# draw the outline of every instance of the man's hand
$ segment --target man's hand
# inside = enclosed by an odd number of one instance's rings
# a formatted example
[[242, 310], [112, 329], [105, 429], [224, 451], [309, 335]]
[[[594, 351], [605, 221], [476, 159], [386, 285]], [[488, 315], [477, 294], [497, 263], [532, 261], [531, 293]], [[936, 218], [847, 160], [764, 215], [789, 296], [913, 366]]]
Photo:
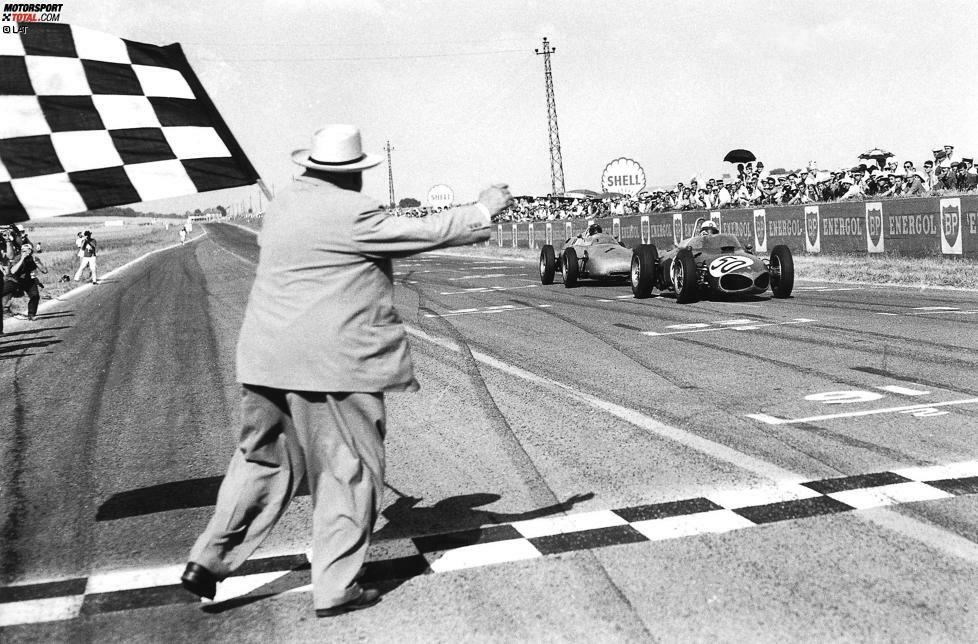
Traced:
[[497, 214], [511, 205], [513, 199], [507, 184], [495, 184], [480, 193], [478, 201], [487, 207], [491, 216]]

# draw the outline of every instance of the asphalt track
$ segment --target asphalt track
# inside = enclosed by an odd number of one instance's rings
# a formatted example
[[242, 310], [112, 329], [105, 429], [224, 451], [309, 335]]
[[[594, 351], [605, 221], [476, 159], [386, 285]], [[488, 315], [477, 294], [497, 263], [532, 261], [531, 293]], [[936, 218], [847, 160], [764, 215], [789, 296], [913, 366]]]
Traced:
[[366, 577], [387, 592], [377, 607], [328, 621], [313, 618], [306, 557], [309, 498], [301, 495], [251, 564], [223, 585], [217, 603], [199, 604], [175, 586], [189, 547], [204, 523], [235, 441], [238, 390], [233, 373], [234, 344], [258, 255], [253, 233], [229, 225], [210, 225], [204, 238], [147, 258], [63, 303], [46, 308], [35, 324], [9, 323], [0, 343], [0, 582], [0, 641], [571, 641], [837, 641], [841, 640], [970, 641], [978, 640], [978, 442], [974, 430], [978, 413], [978, 293], [799, 282], [793, 298], [677, 303], [667, 296], [635, 301], [625, 285], [540, 286], [533, 263], [433, 253], [396, 262], [397, 305], [409, 329], [422, 393], [389, 395], [388, 493]]

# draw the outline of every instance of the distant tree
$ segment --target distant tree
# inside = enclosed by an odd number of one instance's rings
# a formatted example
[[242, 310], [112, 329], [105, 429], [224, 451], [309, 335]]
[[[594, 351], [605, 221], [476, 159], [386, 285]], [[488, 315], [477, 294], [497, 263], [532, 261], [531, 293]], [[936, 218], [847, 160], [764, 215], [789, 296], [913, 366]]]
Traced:
[[400, 199], [398, 203], [398, 207], [405, 208], [418, 207], [421, 205], [420, 201], [414, 198], [407, 197]]
[[783, 174], [787, 174], [787, 170], [782, 167], [778, 167], [780, 168], [775, 168], [770, 170], [769, 173], [779, 175]]
[[202, 213], [202, 211], [198, 208], [196, 209], [195, 209], [193, 214], [196, 216], [200, 216]]
[[227, 211], [225, 207], [219, 204], [216, 208], [217, 212], [219, 213], [221, 217], [226, 217], [227, 215]]

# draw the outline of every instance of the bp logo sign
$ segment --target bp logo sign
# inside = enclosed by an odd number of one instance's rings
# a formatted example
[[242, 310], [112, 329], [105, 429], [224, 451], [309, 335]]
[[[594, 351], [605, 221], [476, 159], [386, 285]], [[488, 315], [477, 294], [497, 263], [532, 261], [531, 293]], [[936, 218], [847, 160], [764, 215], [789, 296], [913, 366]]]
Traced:
[[451, 206], [454, 202], [454, 191], [447, 185], [441, 183], [430, 188], [427, 195], [427, 201], [429, 206], [436, 207]]
[[674, 244], [678, 246], [683, 238], [683, 228], [682, 215], [679, 213], [673, 213], [673, 238]]
[[766, 213], [766, 209], [758, 209], [753, 211], [755, 242], [755, 249], [760, 252], [767, 252], [767, 240]]
[[646, 176], [644, 170], [640, 164], [634, 160], [623, 157], [611, 161], [605, 168], [600, 179], [603, 192], [614, 192], [633, 196], [640, 192], [646, 186]]
[[809, 253], [820, 253], [820, 215], [818, 206], [807, 206], [805, 209], [806, 250]]
[[961, 215], [960, 198], [953, 198], [949, 199], [941, 199], [940, 203], [941, 219], [941, 245], [943, 254], [962, 254], [962, 236]]
[[871, 253], [884, 253], [883, 223], [882, 204], [878, 202], [865, 203], [865, 211], [867, 242], [867, 250]]

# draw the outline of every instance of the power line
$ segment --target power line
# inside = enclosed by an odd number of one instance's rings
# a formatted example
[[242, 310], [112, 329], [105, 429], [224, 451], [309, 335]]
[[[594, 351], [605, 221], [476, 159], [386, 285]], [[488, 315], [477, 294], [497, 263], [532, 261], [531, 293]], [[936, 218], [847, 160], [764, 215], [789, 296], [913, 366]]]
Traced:
[[446, 53], [440, 54], [421, 54], [386, 56], [346, 57], [290, 57], [268, 58], [234, 58], [222, 57], [218, 58], [202, 57], [204, 59], [226, 62], [326, 62], [392, 60], [426, 59], [465, 56], [471, 56], [492, 55], [514, 53], [524, 53], [525, 50], [512, 49], [514, 50], [504, 50], [473, 52]]

